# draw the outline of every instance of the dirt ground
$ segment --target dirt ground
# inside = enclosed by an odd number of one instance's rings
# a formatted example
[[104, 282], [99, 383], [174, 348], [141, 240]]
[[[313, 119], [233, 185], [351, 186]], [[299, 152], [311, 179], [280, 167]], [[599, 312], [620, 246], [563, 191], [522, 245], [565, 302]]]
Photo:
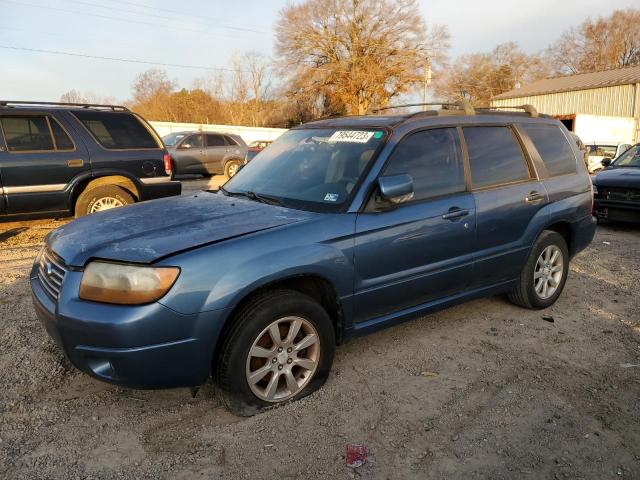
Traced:
[[[62, 356], [35, 317], [28, 284], [28, 270], [45, 234], [63, 221], [43, 220], [0, 224], [0, 478], [377, 478], [482, 478], [503, 479], [526, 478], [640, 478], [640, 227], [600, 226], [592, 246], [573, 261], [565, 291], [555, 306], [543, 312], [519, 309], [500, 296], [472, 302], [339, 346], [332, 374], [323, 389], [303, 400], [248, 418], [236, 418], [222, 407], [209, 383], [192, 399], [189, 390], [135, 391], [104, 384], [76, 371]], [[350, 443], [367, 444], [369, 452], [366, 464], [355, 470], [345, 466], [345, 446]], [[186, 190], [199, 188], [207, 182], [191, 182]], [[553, 323], [541, 318], [551, 314]]]

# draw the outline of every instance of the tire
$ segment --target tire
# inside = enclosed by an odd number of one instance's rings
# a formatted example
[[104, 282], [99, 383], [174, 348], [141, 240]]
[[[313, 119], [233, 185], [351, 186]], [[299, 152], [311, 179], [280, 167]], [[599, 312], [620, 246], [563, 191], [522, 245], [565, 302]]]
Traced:
[[[212, 370], [214, 382], [221, 397], [228, 409], [239, 416], [250, 416], [262, 409], [302, 398], [320, 388], [328, 377], [335, 353], [335, 334], [331, 320], [325, 310], [309, 296], [291, 290], [277, 290], [258, 295], [247, 303], [234, 318], [232, 326], [227, 332], [217, 355], [217, 359]], [[276, 333], [283, 340], [280, 348], [273, 342], [270, 327], [278, 321]], [[294, 322], [300, 322], [300, 329], [290, 343], [286, 341]], [[305, 348], [296, 348], [311, 342], [315, 333], [316, 342]], [[296, 382], [294, 388], [290, 388], [290, 379]], [[249, 384], [251, 375], [258, 380]], [[249, 355], [256, 350], [261, 356]], [[303, 367], [297, 364], [301, 361], [305, 362]], [[269, 400], [269, 391], [273, 394]]]
[[[545, 230], [538, 238], [532, 248], [525, 266], [521, 272], [518, 286], [509, 295], [509, 300], [515, 304], [530, 309], [544, 309], [554, 304], [562, 292], [567, 278], [570, 258], [567, 245], [563, 236], [553, 231]], [[557, 259], [553, 261], [555, 251], [560, 258], [561, 265], [557, 264]], [[550, 254], [545, 258], [543, 254]], [[543, 283], [547, 283], [546, 290]]]
[[242, 164], [241, 160], [234, 159], [226, 162], [224, 166], [224, 175], [228, 178], [232, 178], [237, 172], [237, 168], [241, 166]]
[[[123, 188], [115, 185], [102, 185], [93, 187], [90, 186], [83, 191], [78, 198], [75, 205], [75, 216], [76, 218], [107, 209], [131, 204], [135, 202], [131, 194]], [[101, 204], [103, 207], [101, 210]]]

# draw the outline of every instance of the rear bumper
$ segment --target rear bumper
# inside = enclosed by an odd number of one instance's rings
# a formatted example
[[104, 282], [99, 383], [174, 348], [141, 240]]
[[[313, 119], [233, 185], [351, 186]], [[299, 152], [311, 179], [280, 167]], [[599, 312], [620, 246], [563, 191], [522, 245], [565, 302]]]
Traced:
[[67, 272], [58, 302], [54, 302], [45, 292], [34, 268], [30, 278], [33, 302], [38, 317], [48, 333], [76, 368], [100, 380], [127, 387], [148, 389], [195, 386], [203, 384], [209, 377], [216, 343], [227, 311], [220, 310], [191, 315], [180, 314], [158, 303], [138, 306], [109, 305], [83, 301], [75, 297], [82, 272]]
[[579, 220], [572, 225], [572, 239], [570, 249], [571, 256], [575, 255], [586, 248], [591, 243], [594, 238], [597, 224], [596, 220], [591, 214]]
[[182, 185], [180, 181], [171, 181], [170, 180], [152, 183], [147, 183], [143, 182], [140, 188], [141, 200], [149, 200], [173, 196], [177, 196], [181, 194]]

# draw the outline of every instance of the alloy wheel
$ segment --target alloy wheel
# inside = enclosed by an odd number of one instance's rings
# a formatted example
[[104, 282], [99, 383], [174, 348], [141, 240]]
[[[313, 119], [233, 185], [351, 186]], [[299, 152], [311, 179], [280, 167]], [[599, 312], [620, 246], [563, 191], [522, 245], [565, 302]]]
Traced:
[[320, 357], [320, 338], [314, 326], [304, 318], [293, 316], [288, 316], [274, 321], [259, 334], [249, 350], [246, 363], [246, 380], [252, 392], [263, 401], [275, 403], [291, 398], [301, 391], [309, 382], [317, 369]]
[[561, 283], [564, 272], [563, 254], [559, 247], [555, 245], [548, 245], [541, 253], [536, 262], [534, 273], [534, 286], [536, 294], [542, 299], [547, 299], [554, 295]]

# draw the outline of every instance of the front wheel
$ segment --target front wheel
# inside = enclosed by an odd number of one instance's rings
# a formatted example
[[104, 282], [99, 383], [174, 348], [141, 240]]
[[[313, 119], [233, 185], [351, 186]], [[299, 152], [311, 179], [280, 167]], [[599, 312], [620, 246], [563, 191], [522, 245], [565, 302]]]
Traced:
[[546, 230], [538, 238], [532, 248], [527, 262], [520, 275], [519, 284], [508, 296], [511, 302], [529, 309], [542, 309], [551, 306], [559, 297], [565, 285], [568, 273], [569, 261], [568, 247], [563, 236], [556, 232]]
[[335, 352], [335, 336], [331, 321], [325, 310], [313, 299], [296, 291], [280, 290], [258, 295], [244, 307], [234, 319], [234, 323], [223, 342], [214, 371], [214, 379], [228, 408], [237, 414], [245, 416], [254, 414], [260, 409], [301, 398], [320, 388], [328, 376]]

